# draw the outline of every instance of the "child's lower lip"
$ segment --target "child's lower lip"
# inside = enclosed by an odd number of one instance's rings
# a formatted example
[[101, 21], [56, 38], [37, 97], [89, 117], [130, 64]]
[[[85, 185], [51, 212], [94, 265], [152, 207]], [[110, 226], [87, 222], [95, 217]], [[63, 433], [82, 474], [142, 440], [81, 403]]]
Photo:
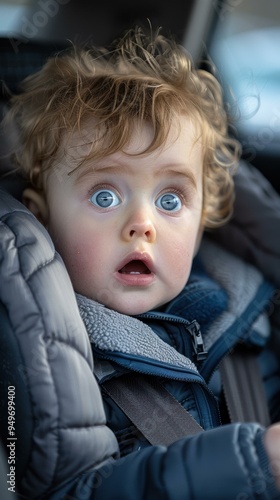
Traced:
[[132, 274], [134, 273], [129, 274], [116, 272], [115, 276], [118, 281], [125, 286], [147, 286], [151, 284], [154, 280], [155, 279], [155, 275], [154, 273], [144, 274]]

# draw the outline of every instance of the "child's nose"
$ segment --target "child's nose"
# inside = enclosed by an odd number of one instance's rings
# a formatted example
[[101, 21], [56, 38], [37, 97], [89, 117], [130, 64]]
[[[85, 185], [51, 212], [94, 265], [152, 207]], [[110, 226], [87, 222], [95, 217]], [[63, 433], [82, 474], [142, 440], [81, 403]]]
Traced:
[[154, 223], [152, 220], [152, 218], [148, 212], [142, 209], [143, 210], [136, 210], [129, 218], [126, 222], [123, 228], [122, 232], [122, 236], [125, 241], [130, 241], [133, 239], [142, 238], [146, 241], [153, 243], [156, 238], [156, 231]]

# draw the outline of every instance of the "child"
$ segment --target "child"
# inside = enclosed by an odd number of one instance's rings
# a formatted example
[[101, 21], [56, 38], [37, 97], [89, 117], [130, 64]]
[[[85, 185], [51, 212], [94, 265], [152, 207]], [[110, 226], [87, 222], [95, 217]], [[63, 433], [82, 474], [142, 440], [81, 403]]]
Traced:
[[[239, 145], [228, 134], [228, 126], [219, 85], [212, 75], [202, 70], [196, 71], [184, 50], [158, 34], [149, 38], [136, 28], [109, 49], [73, 50], [49, 60], [39, 73], [27, 78], [22, 93], [12, 99], [10, 115], [16, 122], [20, 137], [20, 148], [16, 155], [16, 162], [31, 184], [23, 193], [23, 201], [46, 227], [66, 265], [91, 342], [95, 361], [95, 374], [102, 388], [108, 379], [117, 379], [127, 372], [155, 376], [206, 431], [202, 450], [196, 438], [188, 437], [187, 464], [189, 479], [188, 491], [175, 465], [165, 489], [168, 493], [172, 482], [182, 481], [180, 495], [185, 498], [274, 498], [279, 496], [280, 425], [276, 424], [265, 431], [257, 424], [244, 424], [241, 431], [238, 423], [223, 427], [230, 420], [226, 409], [218, 367], [222, 358], [239, 343], [262, 350], [261, 360], [267, 383], [272, 422], [279, 422], [279, 367], [271, 372], [274, 359], [267, 347], [269, 332], [264, 310], [274, 291], [258, 271], [206, 240], [200, 246], [203, 230], [220, 226], [228, 220], [233, 210], [233, 173], [239, 157]], [[128, 459], [130, 452], [148, 447], [149, 443], [103, 390], [108, 424], [116, 434], [122, 455]], [[200, 324], [199, 347], [195, 346], [188, 326], [195, 320]], [[219, 477], [213, 477], [212, 491], [203, 491], [204, 475], [219, 470]], [[201, 463], [207, 464], [208, 471], [195, 472]], [[247, 442], [248, 448], [242, 450], [242, 435]], [[131, 499], [137, 486], [131, 485]]]

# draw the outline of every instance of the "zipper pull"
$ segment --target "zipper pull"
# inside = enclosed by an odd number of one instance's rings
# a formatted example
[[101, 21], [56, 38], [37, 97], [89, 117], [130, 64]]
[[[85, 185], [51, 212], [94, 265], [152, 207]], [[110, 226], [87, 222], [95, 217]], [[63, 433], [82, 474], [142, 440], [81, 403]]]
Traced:
[[194, 320], [188, 325], [186, 325], [186, 328], [191, 335], [192, 336], [193, 346], [195, 352], [196, 358], [197, 361], [201, 361], [204, 360], [207, 356], [208, 352], [204, 349], [204, 345], [202, 336], [199, 324], [196, 320]]

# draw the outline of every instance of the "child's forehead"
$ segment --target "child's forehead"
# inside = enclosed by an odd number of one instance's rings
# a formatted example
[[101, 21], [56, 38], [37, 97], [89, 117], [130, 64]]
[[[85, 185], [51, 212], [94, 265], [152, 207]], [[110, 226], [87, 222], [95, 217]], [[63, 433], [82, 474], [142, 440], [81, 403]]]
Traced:
[[[92, 150], [93, 143], [103, 143], [105, 147], [111, 139], [115, 131], [106, 125], [102, 126], [94, 117], [84, 123], [79, 128], [65, 134], [63, 141], [64, 149], [76, 157], [87, 156]], [[129, 134], [123, 150], [135, 149], [135, 154], [141, 154], [150, 144], [153, 141], [155, 133], [155, 127], [149, 119], [146, 120], [134, 119], [129, 122]], [[181, 133], [186, 134], [186, 138], [190, 137], [195, 141], [200, 133], [200, 124], [196, 117], [185, 115], [174, 116], [169, 128], [167, 135], [167, 142], [172, 142], [179, 139]]]
[[167, 135], [166, 141], [157, 148], [153, 148], [149, 149], [154, 139], [154, 129], [150, 122], [141, 122], [136, 120], [133, 122], [129, 137], [122, 149], [112, 149], [109, 154], [103, 154], [112, 137], [109, 129], [107, 134], [101, 129], [97, 128], [97, 123], [95, 119], [89, 120], [79, 129], [65, 134], [60, 149], [58, 156], [58, 164], [64, 164], [68, 174], [76, 170], [76, 173], [80, 173], [89, 166], [92, 170], [94, 164], [99, 165], [102, 169], [102, 164], [107, 164], [108, 158], [116, 163], [122, 162], [125, 157], [146, 157], [144, 156], [156, 157], [160, 155], [171, 163], [176, 162], [176, 154], [179, 154], [181, 147], [186, 152], [190, 153], [193, 146], [200, 147], [198, 128], [193, 120], [186, 116], [182, 116], [173, 121]]

